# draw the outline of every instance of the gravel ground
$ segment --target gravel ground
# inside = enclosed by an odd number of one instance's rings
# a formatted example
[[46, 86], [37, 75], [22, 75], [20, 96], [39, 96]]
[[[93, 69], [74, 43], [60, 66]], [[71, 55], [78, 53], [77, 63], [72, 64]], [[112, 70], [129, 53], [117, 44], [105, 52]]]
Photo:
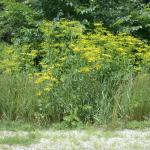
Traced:
[[[80, 130], [60, 131], [55, 131], [51, 130], [45, 131], [40, 131], [42, 136], [37, 143], [32, 144], [28, 146], [14, 145], [0, 145], [0, 150], [52, 150], [150, 150], [150, 129], [138, 130], [131, 130], [111, 131], [106, 131], [99, 129], [95, 130], [91, 130], [93, 131], [87, 130]], [[0, 131], [0, 137], [8, 137], [18, 135], [24, 136], [28, 135], [28, 132], [20, 132]]]

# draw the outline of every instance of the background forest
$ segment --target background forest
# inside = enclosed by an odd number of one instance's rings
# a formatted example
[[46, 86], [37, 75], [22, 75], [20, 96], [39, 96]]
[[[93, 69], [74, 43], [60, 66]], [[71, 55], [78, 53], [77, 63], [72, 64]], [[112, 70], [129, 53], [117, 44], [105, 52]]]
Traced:
[[0, 3], [0, 119], [4, 120], [30, 122], [40, 125], [44, 125], [61, 122], [65, 127], [75, 127], [84, 123], [105, 124], [109, 122], [139, 120], [149, 120], [150, 114], [150, 42], [150, 5], [149, 0], [1, 0]]

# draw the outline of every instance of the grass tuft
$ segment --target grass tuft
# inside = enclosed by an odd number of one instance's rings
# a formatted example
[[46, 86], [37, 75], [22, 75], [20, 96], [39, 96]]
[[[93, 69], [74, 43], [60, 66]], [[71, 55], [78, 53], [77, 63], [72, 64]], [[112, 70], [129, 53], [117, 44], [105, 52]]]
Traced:
[[32, 132], [30, 133], [26, 136], [22, 136], [14, 135], [16, 136], [6, 137], [0, 138], [0, 144], [4, 144], [15, 145], [30, 145], [34, 143], [38, 142], [38, 141], [40, 138], [40, 134], [39, 134], [35, 132]]

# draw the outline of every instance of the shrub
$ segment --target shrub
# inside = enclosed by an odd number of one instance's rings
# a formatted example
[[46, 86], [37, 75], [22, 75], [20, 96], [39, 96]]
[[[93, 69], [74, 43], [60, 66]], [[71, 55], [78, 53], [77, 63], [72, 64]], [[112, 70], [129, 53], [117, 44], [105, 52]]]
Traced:
[[[86, 122], [93, 123], [105, 123], [113, 119], [120, 118], [127, 118], [133, 115], [132, 111], [128, 114], [127, 109], [131, 109], [128, 99], [124, 100], [121, 95], [125, 92], [123, 88], [127, 88], [130, 82], [133, 80], [134, 76], [140, 72], [148, 72], [149, 64], [150, 57], [149, 52], [149, 46], [138, 39], [128, 35], [123, 34], [113, 35], [100, 24], [95, 24], [95, 28], [94, 31], [86, 33], [83, 25], [76, 21], [62, 20], [58, 22], [54, 22], [44, 21], [40, 26], [40, 30], [42, 31], [44, 38], [39, 49], [32, 49], [32, 46], [26, 44], [19, 46], [6, 46], [3, 50], [3, 56], [0, 67], [4, 74], [7, 73], [13, 74], [19, 76], [20, 71], [28, 77], [30, 76], [34, 82], [33, 86], [30, 87], [38, 88], [36, 92], [33, 90], [32, 96], [31, 100], [22, 95], [25, 102], [30, 104], [34, 101], [34, 105], [29, 105], [30, 112], [29, 110], [30, 120], [35, 120], [35, 113], [39, 123], [43, 123], [44, 119], [46, 123], [51, 122], [58, 122], [63, 121], [69, 124], [75, 126], [76, 123]], [[21, 105], [22, 101], [19, 101], [14, 97], [9, 96], [8, 100], [8, 104], [12, 102], [16, 105], [15, 100], [18, 104], [19, 110], [27, 108]], [[8, 112], [10, 108], [3, 104], [1, 112], [2, 116], [8, 116], [9, 114], [4, 111], [7, 107]], [[29, 120], [29, 116], [22, 115], [25, 119]], [[13, 61], [10, 66], [7, 59]], [[8, 85], [3, 82], [3, 78], [0, 85]], [[2, 86], [1, 91], [7, 92]], [[20, 116], [17, 111], [14, 116]], [[38, 63], [35, 65], [35, 57]], [[24, 86], [23, 83], [18, 86]], [[18, 92], [20, 88], [16, 88]], [[4, 95], [2, 99], [6, 99]], [[40, 104], [36, 102], [40, 100]]]
[[[3, 41], [7, 43], [11, 44], [14, 42], [13, 39], [21, 35], [20, 39], [16, 39], [17, 41], [18, 42], [27, 41], [31, 40], [31, 31], [32, 33], [32, 41], [31, 42], [35, 41], [39, 41], [40, 37], [39, 39], [40, 32], [37, 32], [37, 17], [38, 19], [40, 15], [29, 7], [21, 3], [13, 1], [2, 0], [1, 4], [3, 7], [3, 9], [0, 14], [0, 20], [1, 18], [0, 27], [0, 41]], [[22, 32], [26, 30], [26, 33]], [[22, 38], [23, 35], [23, 40]]]
[[114, 23], [113, 28], [115, 30], [121, 32], [125, 32], [133, 35], [139, 38], [149, 41], [150, 37], [148, 33], [150, 32], [150, 13], [149, 4], [147, 4], [147, 5], [140, 9], [135, 9], [128, 15], [119, 19]]

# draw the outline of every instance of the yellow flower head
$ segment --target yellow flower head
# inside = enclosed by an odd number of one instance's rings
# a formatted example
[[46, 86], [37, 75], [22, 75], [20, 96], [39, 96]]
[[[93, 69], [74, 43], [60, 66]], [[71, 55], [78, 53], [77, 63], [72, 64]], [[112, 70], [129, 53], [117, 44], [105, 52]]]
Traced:
[[41, 96], [42, 94], [42, 92], [40, 90], [37, 94], [37, 96]]
[[90, 72], [90, 68], [86, 66], [87, 67], [84, 67], [80, 68], [79, 72], [82, 73], [86, 73]]

